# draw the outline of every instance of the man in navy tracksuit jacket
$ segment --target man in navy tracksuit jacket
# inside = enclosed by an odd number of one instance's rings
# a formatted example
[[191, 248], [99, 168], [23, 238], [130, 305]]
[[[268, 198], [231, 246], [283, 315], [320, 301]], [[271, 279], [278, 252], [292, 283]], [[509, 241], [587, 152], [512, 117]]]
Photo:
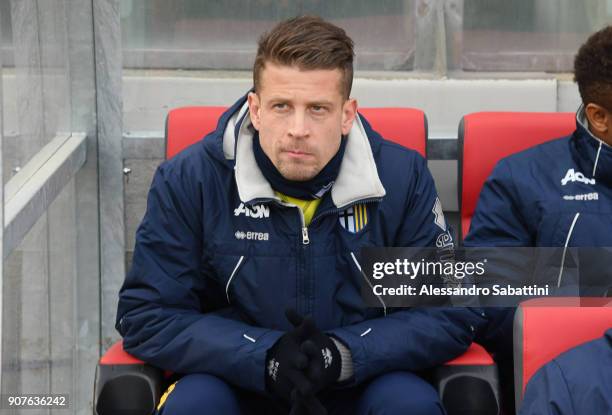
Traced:
[[[584, 103], [577, 112], [575, 132], [570, 136], [551, 141], [503, 159], [499, 162], [483, 187], [465, 244], [469, 247], [612, 247], [612, 52], [612, 26], [593, 34], [581, 48], [575, 59], [575, 77]], [[514, 309], [488, 309], [489, 323], [479, 335], [479, 340], [507, 361], [512, 355], [512, 325]], [[581, 261], [582, 274], [598, 275], [597, 284], [601, 295], [612, 285], [610, 255], [595, 257], [593, 262]], [[558, 277], [562, 286], [570, 272], [563, 269], [566, 250], [560, 262], [561, 271]], [[584, 380], [591, 382], [600, 382], [587, 372], [583, 372]], [[612, 385], [606, 385], [609, 399], [612, 400]], [[550, 377], [550, 382], [558, 381]]]
[[[151, 185], [146, 214], [138, 230], [132, 267], [121, 290], [116, 326], [128, 352], [156, 366], [185, 375], [167, 393], [159, 413], [271, 413], [279, 402], [320, 414], [321, 404], [336, 413], [439, 414], [444, 412], [434, 389], [414, 373], [439, 365], [461, 354], [471, 344], [474, 329], [483, 322], [481, 315], [469, 309], [406, 309], [367, 308], [359, 290], [365, 282], [360, 263], [360, 249], [375, 246], [433, 246], [453, 243], [425, 160], [418, 153], [382, 139], [362, 116], [355, 116], [356, 102], [349, 98], [352, 66], [347, 87], [338, 88], [339, 80], [346, 82], [347, 62], [352, 65], [352, 44], [342, 30], [317, 18], [303, 17], [283, 22], [260, 41], [255, 67], [255, 89], [223, 114], [215, 131], [159, 167]], [[326, 166], [313, 169], [316, 175], [302, 176], [327, 151]], [[345, 54], [345, 62], [315, 61], [314, 52], [337, 60]], [[312, 187], [321, 175], [331, 173], [331, 181]], [[285, 309], [293, 309], [288, 321]], [[313, 214], [312, 203], [319, 204]]]

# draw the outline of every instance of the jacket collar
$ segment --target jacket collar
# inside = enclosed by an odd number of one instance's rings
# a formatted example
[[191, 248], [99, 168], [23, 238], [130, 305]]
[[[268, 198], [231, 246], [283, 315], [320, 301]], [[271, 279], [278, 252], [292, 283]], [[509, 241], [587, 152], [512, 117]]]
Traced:
[[[330, 192], [333, 204], [338, 208], [343, 208], [362, 200], [382, 198], [386, 193], [380, 180], [369, 139], [359, 115], [355, 120], [347, 138], [347, 144], [338, 176]], [[232, 106], [234, 113], [227, 120], [223, 128], [223, 151], [226, 159], [234, 160], [235, 178], [240, 199], [245, 203], [252, 203], [263, 200], [279, 200], [258, 166], [252, 150], [252, 142], [254, 130], [248, 112], [248, 105], [244, 96], [242, 106]]]
[[612, 147], [593, 135], [589, 129], [583, 106], [577, 110], [576, 121], [576, 130], [573, 136], [574, 147], [576, 152], [577, 161], [584, 174], [593, 178], [600, 182], [612, 184]]

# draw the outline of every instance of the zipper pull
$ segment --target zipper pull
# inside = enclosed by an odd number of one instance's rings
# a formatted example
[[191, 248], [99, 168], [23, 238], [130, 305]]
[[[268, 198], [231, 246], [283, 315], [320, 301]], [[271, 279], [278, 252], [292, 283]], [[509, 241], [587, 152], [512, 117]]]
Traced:
[[307, 227], [303, 227], [302, 230], [302, 241], [304, 245], [308, 245], [310, 241], [309, 240], [308, 229]]

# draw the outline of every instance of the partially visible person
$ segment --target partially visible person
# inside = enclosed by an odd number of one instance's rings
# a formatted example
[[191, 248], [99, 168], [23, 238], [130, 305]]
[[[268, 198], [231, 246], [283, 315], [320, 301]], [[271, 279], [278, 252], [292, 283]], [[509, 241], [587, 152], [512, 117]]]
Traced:
[[570, 350], [560, 355], [538, 370], [528, 382], [519, 415], [569, 415], [612, 414], [612, 327], [602, 337], [586, 343]]
[[[483, 186], [465, 243], [465, 247], [612, 247], [612, 26], [608, 26], [592, 35], [579, 50], [575, 58], [574, 71], [582, 101], [576, 115], [576, 129], [572, 135], [545, 143], [502, 159]], [[495, 353], [500, 369], [506, 404], [513, 405], [512, 327], [514, 308], [494, 309], [485, 310], [490, 321], [477, 336], [477, 341]], [[563, 284], [565, 251], [560, 262], [559, 282]], [[600, 267], [603, 273], [607, 267]]]

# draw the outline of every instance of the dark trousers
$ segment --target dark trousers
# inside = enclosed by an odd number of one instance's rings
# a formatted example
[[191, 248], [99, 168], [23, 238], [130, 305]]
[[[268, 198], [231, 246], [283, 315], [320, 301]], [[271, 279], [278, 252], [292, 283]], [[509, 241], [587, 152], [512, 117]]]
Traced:
[[[392, 372], [378, 377], [361, 385], [352, 388], [332, 390], [322, 394], [320, 399], [330, 414], [383, 415], [407, 414], [416, 415], [444, 415], [445, 413], [436, 391], [430, 384], [415, 374], [408, 372]], [[288, 414], [289, 408], [268, 397], [259, 395], [235, 388], [215, 376], [204, 374], [191, 374], [180, 379], [166, 396], [156, 415], [180, 415], [184, 414], [195, 415], [222, 414], [227, 415], [266, 414]]]

